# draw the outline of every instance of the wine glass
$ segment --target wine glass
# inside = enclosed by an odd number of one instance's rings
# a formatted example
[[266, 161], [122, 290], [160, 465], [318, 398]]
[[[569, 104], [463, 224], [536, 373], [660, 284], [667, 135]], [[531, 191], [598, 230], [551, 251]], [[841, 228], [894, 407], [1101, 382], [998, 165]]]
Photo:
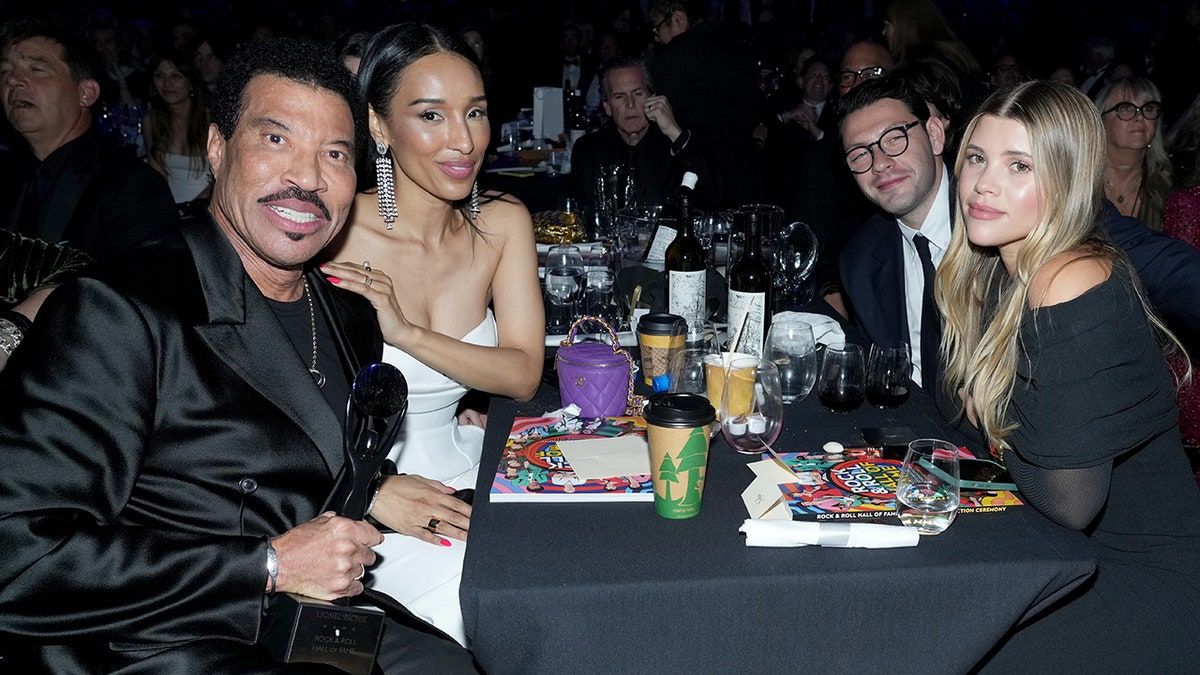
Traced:
[[766, 358], [776, 364], [780, 374], [782, 399], [785, 404], [790, 404], [803, 399], [811, 392], [817, 378], [817, 356], [811, 325], [793, 316], [781, 316], [774, 321], [768, 333], [766, 348]]
[[948, 528], [955, 518], [960, 502], [960, 492], [958, 450], [954, 444], [939, 439], [920, 439], [910, 442], [896, 486], [898, 517], [904, 525], [917, 528], [922, 535], [936, 535]]
[[883, 409], [898, 407], [907, 401], [911, 384], [912, 363], [908, 345], [883, 348], [872, 344], [869, 357], [866, 396], [869, 403]]
[[720, 411], [721, 429], [726, 441], [739, 453], [757, 455], [764, 453], [769, 445], [774, 443], [781, 432], [783, 421], [783, 404], [778, 370], [772, 362], [754, 357], [733, 357], [726, 372]]
[[824, 352], [820, 374], [818, 380], [818, 393], [821, 403], [835, 412], [849, 412], [859, 407], [864, 400], [865, 388], [865, 365], [861, 347], [853, 344], [835, 344], [827, 345]]
[[585, 268], [580, 249], [571, 245], [558, 245], [550, 248], [546, 256], [544, 286], [549, 303], [546, 332], [555, 335], [567, 333], [577, 313], [584, 289]]

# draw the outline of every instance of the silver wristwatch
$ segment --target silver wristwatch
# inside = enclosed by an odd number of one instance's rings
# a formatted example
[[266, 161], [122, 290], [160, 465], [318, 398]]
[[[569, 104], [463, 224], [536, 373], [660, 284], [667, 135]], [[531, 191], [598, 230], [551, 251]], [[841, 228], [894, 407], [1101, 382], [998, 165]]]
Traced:
[[270, 579], [270, 593], [275, 593], [277, 585], [278, 565], [278, 561], [277, 552], [272, 543], [268, 540], [266, 569]]
[[7, 356], [11, 356], [23, 338], [23, 332], [18, 325], [8, 318], [0, 317], [0, 348]]

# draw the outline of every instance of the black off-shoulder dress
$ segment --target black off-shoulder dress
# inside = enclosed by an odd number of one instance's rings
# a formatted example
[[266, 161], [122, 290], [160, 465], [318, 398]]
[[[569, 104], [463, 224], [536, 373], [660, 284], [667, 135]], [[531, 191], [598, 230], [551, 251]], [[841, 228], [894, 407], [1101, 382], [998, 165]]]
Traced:
[[1021, 328], [1018, 374], [1009, 415], [1019, 426], [1009, 437], [1015, 452], [1005, 452], [1005, 460], [1030, 504], [1059, 524], [1084, 531], [1097, 547], [1098, 570], [1083, 593], [1011, 636], [986, 665], [985, 672], [1193, 672], [1200, 662], [1200, 494], [1182, 449], [1178, 429], [1174, 384], [1127, 271], [1117, 264], [1108, 279], [1075, 299], [1027, 313]]

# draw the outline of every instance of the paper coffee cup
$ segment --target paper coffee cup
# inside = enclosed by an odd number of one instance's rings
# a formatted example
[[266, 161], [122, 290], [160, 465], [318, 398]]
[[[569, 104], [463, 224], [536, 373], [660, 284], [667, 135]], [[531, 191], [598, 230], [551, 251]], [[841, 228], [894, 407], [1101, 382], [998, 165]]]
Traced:
[[709, 448], [709, 428], [716, 416], [713, 407], [703, 396], [687, 393], [661, 393], [651, 397], [643, 412], [646, 423], [656, 512], [663, 517], [671, 519], [684, 519], [694, 517], [700, 512]]
[[[641, 356], [641, 365], [644, 383], [660, 391], [665, 391], [669, 386], [669, 382], [663, 382], [661, 378], [670, 378], [672, 365], [677, 368], [683, 363], [681, 358], [687, 331], [687, 321], [676, 315], [665, 313], [654, 313], [642, 316], [637, 325], [637, 330]], [[667, 386], [654, 387], [656, 379]]]

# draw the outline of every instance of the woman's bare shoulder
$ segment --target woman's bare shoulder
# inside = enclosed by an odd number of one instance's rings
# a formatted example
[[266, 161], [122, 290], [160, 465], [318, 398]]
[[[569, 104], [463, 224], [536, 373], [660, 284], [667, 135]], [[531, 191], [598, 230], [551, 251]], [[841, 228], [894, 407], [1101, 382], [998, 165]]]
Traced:
[[497, 233], [509, 233], [515, 230], [520, 232], [531, 231], [532, 223], [529, 211], [521, 201], [512, 194], [489, 191], [482, 194], [480, 207], [482, 224], [485, 230]]
[[1112, 272], [1113, 262], [1107, 255], [1090, 248], [1079, 248], [1056, 255], [1035, 272], [1029, 284], [1028, 303], [1031, 309], [1064, 303], [1074, 299], [1107, 280]]

